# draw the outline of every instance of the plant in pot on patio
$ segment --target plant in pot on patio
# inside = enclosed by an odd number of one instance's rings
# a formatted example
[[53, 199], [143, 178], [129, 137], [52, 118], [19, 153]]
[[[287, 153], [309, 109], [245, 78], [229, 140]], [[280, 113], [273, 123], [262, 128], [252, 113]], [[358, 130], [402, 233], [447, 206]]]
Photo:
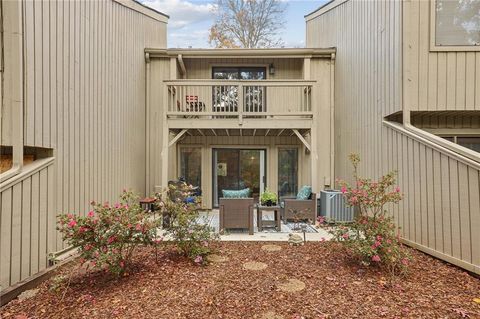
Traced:
[[277, 195], [273, 192], [272, 192], [267, 189], [261, 194], [260, 200], [262, 206], [275, 206], [277, 203]]

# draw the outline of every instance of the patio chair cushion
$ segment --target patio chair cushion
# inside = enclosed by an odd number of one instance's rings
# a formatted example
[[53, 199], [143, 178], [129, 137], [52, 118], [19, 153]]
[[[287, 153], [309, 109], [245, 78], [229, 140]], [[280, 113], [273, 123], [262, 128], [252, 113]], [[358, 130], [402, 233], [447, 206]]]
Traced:
[[299, 200], [308, 200], [310, 197], [312, 193], [312, 187], [310, 186], [302, 186], [300, 190], [298, 191], [296, 199]]
[[222, 190], [223, 197], [226, 198], [248, 198], [250, 194], [250, 189], [248, 188], [244, 188], [246, 189], [238, 190]]

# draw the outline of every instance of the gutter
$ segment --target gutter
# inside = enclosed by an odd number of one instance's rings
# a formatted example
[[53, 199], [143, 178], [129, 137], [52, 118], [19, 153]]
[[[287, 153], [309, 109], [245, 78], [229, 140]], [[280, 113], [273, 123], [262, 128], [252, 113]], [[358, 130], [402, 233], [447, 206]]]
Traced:
[[331, 58], [332, 54], [336, 53], [336, 48], [283, 48], [261, 49], [181, 49], [175, 48], [171, 49], [151, 48], [145, 48], [145, 53], [149, 53], [151, 57], [177, 57], [182, 54], [182, 58], [213, 58], [217, 57], [222, 58], [238, 58], [257, 57], [262, 58], [266, 57], [275, 58], [309, 58], [317, 57]]
[[182, 78], [186, 78], [186, 73], [187, 73], [186, 69], [182, 56], [182, 54], [178, 54], [178, 57], [177, 57], [179, 64], [182, 76]]

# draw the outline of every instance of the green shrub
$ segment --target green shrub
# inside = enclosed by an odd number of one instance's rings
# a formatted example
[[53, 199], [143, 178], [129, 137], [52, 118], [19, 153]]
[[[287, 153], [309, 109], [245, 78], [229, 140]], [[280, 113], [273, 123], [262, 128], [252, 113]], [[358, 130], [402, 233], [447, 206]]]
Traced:
[[200, 221], [198, 210], [200, 198], [196, 198], [196, 201], [192, 202], [188, 200], [193, 186], [184, 184], [175, 186], [171, 185], [165, 192], [156, 195], [157, 199], [157, 205], [163, 216], [169, 216], [169, 226], [165, 229], [168, 236], [173, 242], [182, 254], [198, 264], [205, 264], [207, 255], [211, 252], [211, 243], [218, 238], [213, 228]]
[[123, 274], [130, 266], [132, 254], [137, 246], [155, 244], [157, 223], [148, 219], [148, 214], [140, 207], [138, 199], [132, 192], [123, 191], [120, 202], [112, 206], [107, 203], [101, 204], [92, 203], [93, 209], [84, 217], [72, 214], [62, 214], [58, 216], [58, 229], [62, 234], [64, 240], [70, 245], [78, 247], [82, 261], [90, 261], [90, 265], [99, 268], [103, 268], [116, 275]]
[[376, 265], [386, 267], [393, 275], [406, 272], [410, 257], [400, 242], [399, 234], [391, 216], [385, 208], [386, 204], [396, 204], [403, 198], [400, 189], [396, 184], [396, 172], [391, 172], [376, 181], [358, 176], [358, 166], [360, 159], [358, 155], [354, 154], [349, 156], [353, 165], [355, 182], [353, 186], [344, 181], [339, 181], [343, 195], [349, 205], [357, 207], [358, 215], [354, 223], [328, 228], [334, 239], [343, 245], [350, 254], [358, 259], [363, 265]]

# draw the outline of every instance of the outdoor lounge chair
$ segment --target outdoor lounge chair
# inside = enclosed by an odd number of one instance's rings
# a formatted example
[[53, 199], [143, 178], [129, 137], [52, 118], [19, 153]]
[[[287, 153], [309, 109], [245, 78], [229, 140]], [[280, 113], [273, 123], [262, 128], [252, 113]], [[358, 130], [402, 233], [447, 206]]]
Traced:
[[254, 224], [253, 220], [254, 212], [254, 198], [219, 198], [219, 207], [220, 213], [219, 217], [220, 221], [220, 230], [235, 228], [246, 228], [249, 230], [249, 234], [253, 236], [254, 230]]
[[312, 222], [315, 222], [317, 215], [317, 199], [316, 195], [313, 191], [307, 200], [301, 200], [294, 198], [281, 198], [282, 203], [281, 206], [281, 215], [284, 222], [295, 219], [308, 220]]

